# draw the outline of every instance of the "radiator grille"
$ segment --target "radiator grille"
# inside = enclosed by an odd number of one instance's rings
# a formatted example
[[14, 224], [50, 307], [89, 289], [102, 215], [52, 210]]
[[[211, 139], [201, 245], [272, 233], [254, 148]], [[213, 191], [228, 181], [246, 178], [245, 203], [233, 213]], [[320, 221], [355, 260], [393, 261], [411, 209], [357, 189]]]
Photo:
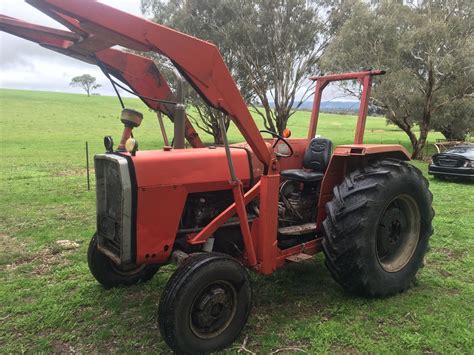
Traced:
[[120, 248], [123, 225], [122, 227], [122, 186], [118, 163], [108, 160], [99, 160], [96, 165], [97, 177], [97, 194], [98, 196], [97, 203], [101, 205], [98, 210], [97, 219], [97, 226], [99, 235], [105, 238], [116, 247]]
[[130, 241], [131, 237], [131, 223], [130, 219], [131, 201], [131, 187], [127, 161], [123, 157], [111, 155], [97, 155], [95, 160], [97, 211], [97, 232], [99, 245], [115, 255], [123, 262], [129, 261], [131, 257]]
[[439, 166], [448, 167], [459, 167], [463, 165], [463, 159], [454, 158], [454, 157], [439, 156], [434, 159], [435, 164]]

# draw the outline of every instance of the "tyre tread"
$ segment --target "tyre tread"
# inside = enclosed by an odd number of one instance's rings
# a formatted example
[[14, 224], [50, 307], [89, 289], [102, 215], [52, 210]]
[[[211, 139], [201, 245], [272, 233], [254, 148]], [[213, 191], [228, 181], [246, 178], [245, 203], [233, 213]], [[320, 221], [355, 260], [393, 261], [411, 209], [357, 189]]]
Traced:
[[425, 202], [430, 204], [430, 211], [427, 222], [431, 226], [422, 232], [422, 238], [429, 238], [433, 231], [431, 224], [434, 212], [431, 206], [432, 200], [432, 194], [428, 188], [429, 184], [427, 180], [419, 170], [406, 162], [394, 159], [384, 159], [375, 161], [346, 175], [341, 184], [333, 188], [334, 196], [332, 200], [326, 204], [327, 217], [323, 223], [325, 234], [323, 242], [323, 251], [325, 255], [325, 263], [333, 278], [347, 290], [360, 295], [372, 297], [376, 296], [383, 297], [403, 291], [411, 285], [413, 280], [400, 283], [396, 290], [391, 288], [381, 289], [375, 286], [375, 281], [364, 273], [364, 230], [363, 226], [369, 223], [371, 214], [379, 204], [378, 197], [383, 191], [383, 186], [393, 180], [406, 178], [419, 182]]

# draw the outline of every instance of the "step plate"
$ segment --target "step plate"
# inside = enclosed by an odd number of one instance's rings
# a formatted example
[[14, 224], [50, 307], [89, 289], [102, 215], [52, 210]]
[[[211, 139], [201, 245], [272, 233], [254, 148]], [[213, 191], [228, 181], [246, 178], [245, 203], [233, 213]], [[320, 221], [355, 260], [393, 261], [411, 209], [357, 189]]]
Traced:
[[312, 255], [310, 255], [303, 253], [298, 253], [300, 254], [295, 254], [287, 257], [285, 258], [287, 261], [294, 262], [301, 262], [312, 258]]
[[294, 226], [284, 227], [278, 229], [279, 234], [286, 235], [300, 235], [315, 232], [317, 227], [316, 223], [305, 223], [307, 224], [298, 225]]

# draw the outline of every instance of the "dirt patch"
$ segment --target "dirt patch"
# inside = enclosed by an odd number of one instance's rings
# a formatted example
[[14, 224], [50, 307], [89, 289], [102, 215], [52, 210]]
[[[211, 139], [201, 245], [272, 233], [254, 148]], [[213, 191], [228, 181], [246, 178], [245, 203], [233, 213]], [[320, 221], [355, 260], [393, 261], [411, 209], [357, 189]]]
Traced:
[[356, 349], [349, 346], [345, 346], [337, 344], [333, 344], [330, 349], [330, 353], [341, 354], [359, 354], [359, 353]]
[[[249, 335], [246, 335], [242, 341], [238, 341], [236, 342], [238, 345], [225, 350], [224, 353], [244, 353], [256, 355], [256, 354], [261, 353], [257, 350], [259, 345], [255, 339], [251, 339]], [[269, 355], [278, 354], [288, 354], [307, 353], [306, 348], [307, 345], [300, 343], [295, 344], [291, 344], [281, 348], [274, 349], [268, 353]], [[309, 345], [309, 338], [308, 340], [308, 347]]]
[[[58, 170], [51, 173], [52, 176], [57, 177], [62, 177], [81, 176], [86, 176], [87, 172], [88, 171], [84, 168], [72, 168], [70, 169]], [[90, 174], [92, 177], [95, 173], [94, 169], [90, 168]]]
[[453, 275], [449, 272], [444, 270], [442, 270], [438, 272], [444, 277], [447, 278]]
[[33, 253], [28, 253], [25, 248], [18, 254], [12, 263], [6, 265], [6, 269], [10, 271], [15, 270], [24, 265], [33, 264], [33, 270], [30, 272], [35, 275], [42, 275], [47, 273], [51, 270], [52, 266], [55, 266], [66, 263], [64, 256], [73, 253], [75, 249], [80, 248], [78, 242], [61, 240], [60, 243], [54, 243], [45, 248]]
[[369, 131], [372, 133], [381, 133], [386, 131], [382, 129], [375, 129], [375, 130], [373, 129]]
[[56, 340], [52, 342], [52, 346], [54, 350], [55, 353], [59, 353], [63, 354], [70, 353], [76, 353], [76, 350], [70, 345], [64, 342]]
[[442, 248], [438, 250], [440, 251], [439, 252], [447, 256], [451, 259], [453, 259], [458, 260], [463, 259], [466, 257], [467, 253], [465, 250], [454, 250], [446, 248]]
[[459, 289], [455, 288], [451, 288], [447, 290], [448, 293], [453, 296], [456, 296], [461, 294], [461, 291]]
[[0, 255], [13, 255], [13, 257], [24, 254], [26, 250], [27, 245], [16, 238], [3, 234], [0, 233]]

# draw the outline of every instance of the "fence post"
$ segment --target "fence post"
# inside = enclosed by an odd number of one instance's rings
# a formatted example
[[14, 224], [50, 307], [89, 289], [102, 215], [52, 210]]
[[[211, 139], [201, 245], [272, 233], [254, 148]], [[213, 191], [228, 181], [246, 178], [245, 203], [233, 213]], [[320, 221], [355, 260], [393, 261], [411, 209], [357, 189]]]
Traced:
[[89, 160], [89, 155], [88, 142], [87, 140], [85, 144], [86, 150], [86, 159], [87, 177], [87, 188], [89, 192], [90, 190], [90, 177]]

